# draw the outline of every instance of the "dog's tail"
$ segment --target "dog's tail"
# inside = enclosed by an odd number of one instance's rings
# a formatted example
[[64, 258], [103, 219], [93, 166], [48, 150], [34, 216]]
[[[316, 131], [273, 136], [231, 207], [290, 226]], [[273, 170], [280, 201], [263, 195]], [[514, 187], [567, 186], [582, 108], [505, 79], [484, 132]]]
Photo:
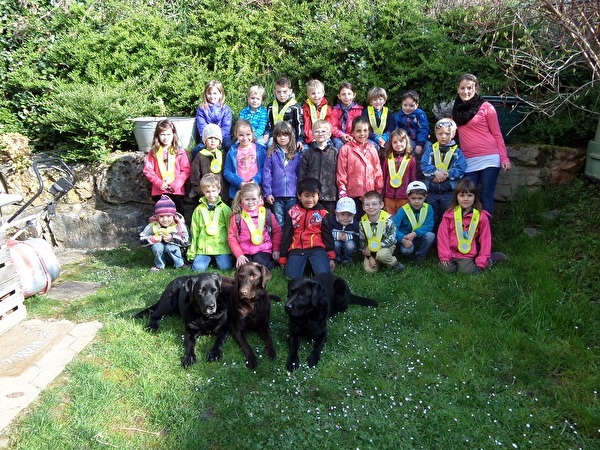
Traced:
[[377, 307], [378, 306], [378, 302], [374, 300], [364, 297], [358, 296], [350, 293], [350, 297], [349, 304], [355, 304], [365, 306], [373, 307]]

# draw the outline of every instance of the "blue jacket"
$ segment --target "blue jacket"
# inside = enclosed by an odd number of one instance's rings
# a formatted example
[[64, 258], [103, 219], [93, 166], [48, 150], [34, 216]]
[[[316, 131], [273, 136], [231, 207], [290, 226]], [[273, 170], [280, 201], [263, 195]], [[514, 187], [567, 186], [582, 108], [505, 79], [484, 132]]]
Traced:
[[421, 170], [425, 177], [425, 183], [430, 194], [445, 192], [451, 192], [455, 189], [458, 182], [464, 175], [467, 167], [467, 162], [460, 148], [456, 145], [455, 141], [451, 141], [445, 148], [441, 148], [441, 157], [447, 153], [445, 152], [455, 146], [457, 147], [453, 155], [448, 168], [448, 180], [440, 184], [431, 182], [434, 176], [436, 169], [434, 161], [434, 155], [433, 150], [440, 147], [438, 142], [424, 148], [424, 152], [421, 161]]
[[239, 115], [239, 118], [248, 120], [251, 124], [253, 129], [255, 141], [263, 138], [268, 121], [268, 115], [267, 110], [264, 106], [260, 106], [256, 111], [252, 111], [251, 106], [247, 106], [242, 109]]
[[430, 132], [430, 126], [425, 112], [422, 109], [418, 108], [409, 115], [407, 115], [400, 109], [394, 117], [394, 120], [397, 128], [404, 129], [408, 134], [411, 140], [415, 142], [416, 145], [425, 146]]
[[[401, 242], [405, 235], [410, 233], [413, 231], [412, 226], [404, 208], [400, 207], [393, 218], [393, 221], [396, 226], [396, 238], [399, 246]], [[434, 215], [433, 208], [429, 206], [425, 220], [422, 226], [414, 230], [418, 237], [422, 237], [426, 232], [433, 232], [434, 224]], [[423, 205], [418, 212], [411, 206], [417, 220], [419, 219], [419, 214], [423, 212], [426, 203], [423, 203]]]
[[231, 137], [232, 113], [230, 107], [225, 104], [209, 104], [207, 109], [203, 109], [202, 105], [198, 106], [196, 114], [196, 124], [200, 139], [201, 141], [203, 132], [205, 126], [210, 123], [218, 125], [221, 129], [223, 140]]
[[296, 188], [303, 154], [299, 152], [284, 166], [285, 154], [281, 148], [277, 146], [275, 151], [271, 155], [266, 157], [263, 169], [262, 184], [264, 197], [271, 195], [275, 197], [297, 197], [297, 192]]
[[[240, 188], [243, 180], [237, 171], [237, 158], [239, 143], [236, 142], [227, 153], [223, 173], [223, 175], [230, 184], [229, 193], [231, 199], [233, 199], [236, 193]], [[266, 155], [266, 150], [263, 145], [255, 143], [256, 147], [258, 171], [256, 175], [251, 180], [260, 185], [262, 181], [262, 175], [264, 163]]]

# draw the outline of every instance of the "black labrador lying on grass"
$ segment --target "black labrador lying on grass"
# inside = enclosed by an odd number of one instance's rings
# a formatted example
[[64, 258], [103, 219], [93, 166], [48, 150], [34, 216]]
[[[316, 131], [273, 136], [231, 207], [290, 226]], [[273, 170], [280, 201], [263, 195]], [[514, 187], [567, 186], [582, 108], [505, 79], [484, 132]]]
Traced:
[[159, 327], [158, 321], [166, 315], [179, 313], [185, 325], [185, 336], [184, 341], [185, 353], [182, 363], [186, 368], [196, 363], [195, 346], [199, 335], [216, 335], [216, 341], [206, 357], [207, 361], [215, 361], [221, 359], [222, 353], [221, 349], [229, 333], [229, 328], [227, 310], [227, 301], [221, 296], [222, 279], [220, 275], [211, 273], [200, 274], [175, 278], [165, 289], [158, 302], [152, 306], [136, 314], [136, 319], [151, 315], [147, 326], [149, 330], [156, 331]]
[[347, 309], [349, 304], [377, 307], [378, 303], [370, 299], [352, 294], [345, 280], [337, 276], [329, 274], [317, 274], [312, 279], [300, 278], [294, 278], [288, 282], [288, 297], [285, 306], [285, 310], [289, 317], [289, 355], [285, 369], [291, 372], [299, 368], [299, 358], [298, 353], [300, 337], [305, 337], [314, 340], [314, 347], [307, 360], [309, 368], [317, 365], [320, 359], [322, 350], [327, 338], [327, 319]]
[[234, 278], [223, 277], [223, 290], [229, 297], [229, 318], [234, 330], [234, 336], [244, 352], [247, 368], [254, 369], [258, 365], [257, 359], [246, 339], [246, 331], [251, 330], [256, 331], [265, 343], [265, 350], [268, 360], [274, 360], [276, 353], [270, 331], [270, 322], [271, 300], [280, 301], [279, 296], [269, 295], [266, 289], [267, 282], [272, 278], [271, 272], [266, 267], [254, 262], [249, 262], [237, 268]]

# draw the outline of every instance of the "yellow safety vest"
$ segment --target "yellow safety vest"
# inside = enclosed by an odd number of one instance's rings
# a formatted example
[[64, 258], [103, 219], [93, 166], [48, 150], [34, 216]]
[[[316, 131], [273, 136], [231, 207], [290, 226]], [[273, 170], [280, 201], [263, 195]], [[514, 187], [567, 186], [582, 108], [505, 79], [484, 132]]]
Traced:
[[217, 234], [219, 230], [219, 223], [218, 223], [221, 212], [225, 206], [221, 203], [212, 211], [213, 215], [211, 220], [210, 215], [211, 211], [209, 211], [206, 205], [201, 205], [200, 210], [202, 214], [206, 229], [207, 233], [211, 236], [213, 236]]
[[158, 222], [153, 222], [152, 225], [152, 232], [155, 237], [158, 237], [166, 235], [175, 233], [177, 230], [177, 225], [178, 224], [174, 223], [165, 228], [161, 226]]
[[213, 157], [210, 164], [210, 168], [211, 172], [217, 174], [221, 172], [222, 168], [222, 163], [223, 159], [222, 150], [216, 149], [214, 153], [206, 149], [203, 149], [199, 152], [203, 155], [209, 157]]
[[372, 128], [374, 134], [381, 136], [385, 131], [388, 113], [388, 108], [384, 106], [382, 109], [381, 120], [380, 124], [378, 126], [375, 111], [373, 106], [368, 106], [367, 108], [369, 121]]
[[246, 224], [250, 232], [251, 236], [251, 240], [253, 244], [258, 245], [263, 242], [263, 232], [265, 224], [266, 216], [266, 209], [264, 206], [260, 206], [258, 210], [258, 222], [256, 226], [255, 225], [252, 217], [243, 209], [241, 213], [241, 217]]
[[272, 109], [273, 117], [273, 123], [274, 125], [284, 120], [285, 114], [291, 105], [297, 104], [295, 98], [291, 98], [282, 108], [280, 113], [279, 109], [279, 105], [277, 100], [273, 101]]
[[467, 232], [463, 229], [462, 214], [462, 208], [458, 205], [454, 210], [455, 229], [458, 242], [458, 251], [463, 254], [468, 254], [471, 250], [473, 239], [479, 222], [480, 214], [479, 210], [473, 209], [471, 221]]
[[308, 104], [309, 106], [311, 118], [312, 123], [313, 123], [317, 120], [321, 119], [325, 119], [326, 115], [327, 115], [328, 105], [326, 104], [321, 108], [320, 112], [318, 112], [316, 106], [312, 100], [311, 99], [307, 99]]
[[393, 188], [397, 188], [401, 186], [404, 174], [408, 165], [410, 161], [410, 155], [405, 155], [402, 159], [397, 172], [395, 166], [396, 168], [395, 159], [392, 152], [388, 158], [388, 166], [390, 178], [390, 184]]
[[426, 203], [423, 204], [419, 212], [419, 219], [417, 220], [413, 210], [411, 206], [407, 203], [401, 208], [403, 208], [410, 223], [411, 223], [412, 231], [414, 231], [419, 228], [423, 225], [426, 219], [428, 212], [429, 205]]
[[[158, 164], [160, 172], [162, 178], [164, 182], [170, 183], [175, 180], [175, 166], [176, 154], [165, 149], [160, 146], [156, 154]], [[167, 152], [167, 163], [165, 166], [164, 153], [166, 150]]]
[[381, 248], [381, 242], [385, 228], [386, 221], [389, 215], [386, 211], [381, 211], [379, 217], [375, 234], [373, 232], [368, 216], [365, 214], [361, 219], [361, 223], [363, 227], [368, 243], [368, 248], [373, 252], [378, 252]]
[[443, 161], [441, 159], [441, 153], [439, 149], [439, 142], [435, 142], [432, 147], [434, 158], [434, 164], [437, 169], [442, 169], [448, 171], [451, 161], [452, 157], [456, 150], [458, 146], [456, 145], [453, 146], [447, 151]]

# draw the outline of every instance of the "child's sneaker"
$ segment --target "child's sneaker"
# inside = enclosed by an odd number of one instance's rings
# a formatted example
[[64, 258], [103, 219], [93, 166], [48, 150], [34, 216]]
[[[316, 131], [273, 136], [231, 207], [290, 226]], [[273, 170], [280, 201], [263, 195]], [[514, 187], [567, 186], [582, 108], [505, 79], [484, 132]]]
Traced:
[[395, 265], [391, 266], [392, 269], [397, 271], [399, 272], [404, 270], [404, 265], [402, 264], [398, 261]]
[[421, 255], [419, 255], [415, 257], [415, 264], [418, 266], [423, 266], [425, 263], [425, 257]]
[[505, 262], [509, 260], [506, 254], [499, 252], [492, 252], [490, 256], [490, 261], [491, 265], [501, 262]]
[[155, 266], [154, 265], [151, 269], [150, 267], [150, 271], [153, 272], [160, 272], [162, 269]]

